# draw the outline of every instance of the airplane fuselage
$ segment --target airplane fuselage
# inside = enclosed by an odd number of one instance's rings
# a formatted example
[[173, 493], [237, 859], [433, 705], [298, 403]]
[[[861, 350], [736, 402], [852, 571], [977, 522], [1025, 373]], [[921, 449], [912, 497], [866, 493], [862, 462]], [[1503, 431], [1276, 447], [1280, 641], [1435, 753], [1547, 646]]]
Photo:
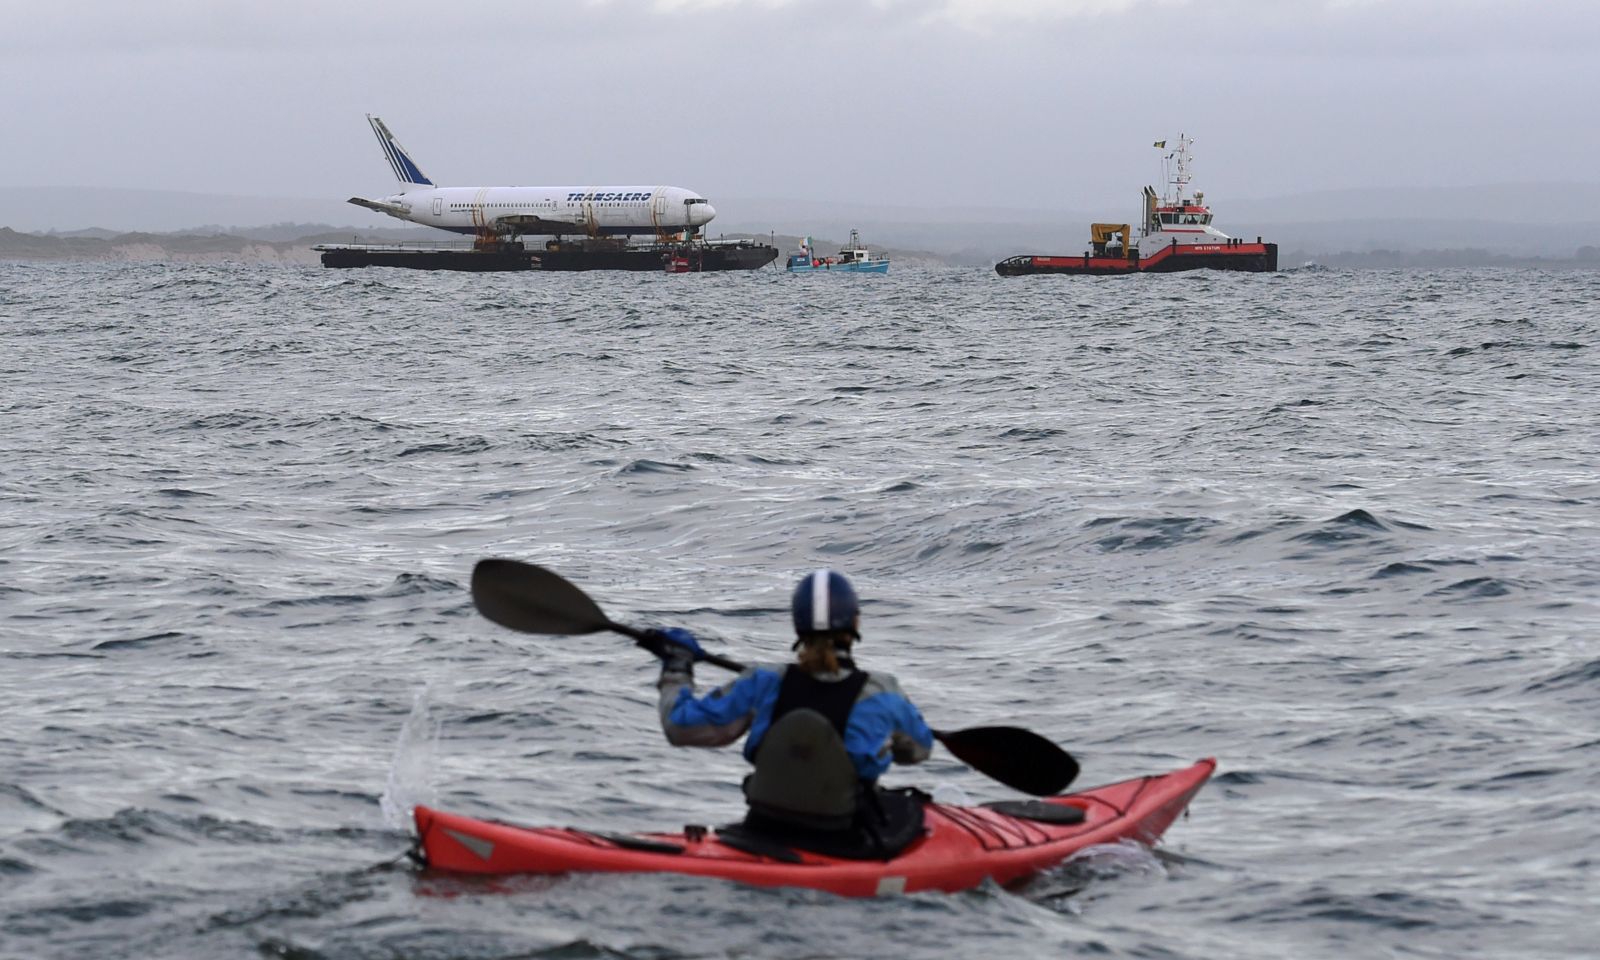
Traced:
[[465, 234], [500, 230], [532, 235], [611, 235], [673, 233], [701, 227], [715, 216], [714, 208], [701, 196], [684, 188], [661, 186], [418, 187], [382, 199], [383, 212], [416, 223]]
[[667, 186], [624, 186], [438, 187], [429, 179], [378, 117], [367, 116], [402, 191], [377, 201], [353, 196], [348, 202], [403, 220], [460, 233], [474, 234], [571, 236], [576, 235], [672, 234], [696, 231], [715, 217], [715, 210], [703, 196], [683, 188]]

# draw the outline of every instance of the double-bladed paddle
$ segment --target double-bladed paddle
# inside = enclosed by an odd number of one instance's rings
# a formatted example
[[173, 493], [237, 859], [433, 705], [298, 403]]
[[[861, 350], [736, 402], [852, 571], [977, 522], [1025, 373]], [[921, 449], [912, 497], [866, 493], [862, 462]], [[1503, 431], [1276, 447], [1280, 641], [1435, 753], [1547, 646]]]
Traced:
[[[610, 620], [587, 594], [566, 579], [542, 567], [510, 559], [483, 559], [475, 565], [470, 586], [476, 607], [488, 619], [519, 632], [547, 635], [579, 635], [609, 630], [632, 638], [640, 645], [655, 652], [662, 642], [651, 633]], [[1051, 796], [1061, 792], [1078, 776], [1078, 764], [1067, 752], [1035, 732], [1009, 725], [932, 732], [952, 754], [973, 769], [1019, 791], [1039, 796]], [[743, 671], [743, 663], [707, 653], [701, 659], [727, 670]]]

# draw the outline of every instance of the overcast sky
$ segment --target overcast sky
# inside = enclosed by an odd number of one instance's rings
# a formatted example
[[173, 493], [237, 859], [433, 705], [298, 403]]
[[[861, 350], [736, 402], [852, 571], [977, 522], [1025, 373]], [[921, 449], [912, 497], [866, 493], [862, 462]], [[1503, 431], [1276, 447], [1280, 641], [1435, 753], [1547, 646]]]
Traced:
[[668, 183], [720, 197], [827, 199], [884, 204], [1078, 208], [1127, 199], [1161, 173], [1154, 139], [1196, 138], [1196, 184], [1217, 201], [1350, 187], [1600, 180], [1593, 163], [1600, 154], [1600, 0], [803, 0], [608, 0], [453, 2], [334, 0], [92, 2], [0, 0], [0, 186], [89, 185], [307, 197], [386, 194], [394, 182], [363, 117], [380, 114], [438, 184]]

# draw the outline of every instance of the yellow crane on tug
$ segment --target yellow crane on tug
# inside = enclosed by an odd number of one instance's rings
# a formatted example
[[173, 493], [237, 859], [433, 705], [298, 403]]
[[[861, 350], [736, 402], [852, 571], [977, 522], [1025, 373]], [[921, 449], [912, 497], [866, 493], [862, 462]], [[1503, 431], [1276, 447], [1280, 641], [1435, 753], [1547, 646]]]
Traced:
[[[1091, 240], [1093, 248], [1093, 255], [1098, 257], [1115, 256], [1125, 256], [1131, 263], [1135, 258], [1137, 248], [1132, 244], [1129, 224], [1092, 223], [1091, 228]], [[1113, 240], [1120, 234], [1120, 241], [1114, 244]]]

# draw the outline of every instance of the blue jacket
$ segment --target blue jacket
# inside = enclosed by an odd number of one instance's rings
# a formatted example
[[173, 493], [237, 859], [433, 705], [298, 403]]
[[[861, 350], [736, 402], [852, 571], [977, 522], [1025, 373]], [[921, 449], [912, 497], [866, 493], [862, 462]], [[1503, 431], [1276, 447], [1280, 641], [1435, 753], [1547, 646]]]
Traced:
[[[691, 746], [723, 746], [748, 732], [743, 752], [752, 762], [771, 721], [786, 664], [749, 666], [739, 677], [701, 697], [696, 697], [689, 676], [664, 672], [660, 682], [660, 711], [664, 733], [671, 744]], [[861, 778], [875, 781], [893, 762], [918, 763], [930, 756], [933, 734], [914, 705], [905, 697], [894, 677], [872, 671], [850, 713], [843, 744]], [[816, 676], [821, 681], [837, 681], [849, 675], [848, 671]]]

